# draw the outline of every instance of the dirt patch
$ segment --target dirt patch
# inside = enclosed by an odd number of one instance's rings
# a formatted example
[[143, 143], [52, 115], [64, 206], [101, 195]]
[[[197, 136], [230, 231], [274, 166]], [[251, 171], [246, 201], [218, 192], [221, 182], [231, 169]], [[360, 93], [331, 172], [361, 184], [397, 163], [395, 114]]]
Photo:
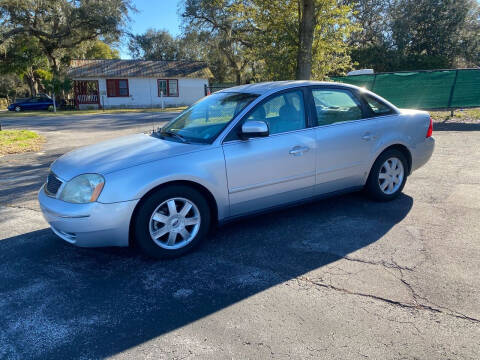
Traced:
[[434, 122], [434, 130], [441, 131], [469, 131], [480, 130], [480, 108], [474, 108], [472, 109], [459, 109], [454, 111], [454, 115], [452, 117], [450, 111], [440, 111], [430, 112]]
[[35, 132], [28, 130], [2, 130], [0, 133], [0, 155], [12, 154], [33, 151], [38, 151], [42, 145], [45, 141], [44, 137], [40, 135]]

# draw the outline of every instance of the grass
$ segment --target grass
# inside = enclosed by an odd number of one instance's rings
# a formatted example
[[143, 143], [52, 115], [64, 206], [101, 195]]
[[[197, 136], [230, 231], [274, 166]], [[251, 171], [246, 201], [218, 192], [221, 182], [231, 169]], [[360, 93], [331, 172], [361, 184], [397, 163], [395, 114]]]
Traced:
[[26, 130], [2, 130], [0, 133], [0, 155], [20, 153], [31, 151], [38, 151], [45, 140], [42, 136], [32, 131]]
[[449, 121], [453, 122], [457, 121], [462, 122], [480, 122], [480, 108], [473, 108], [471, 109], [459, 109], [454, 111], [454, 115], [455, 116], [451, 117], [451, 111], [431, 111], [430, 113], [435, 123], [436, 122], [445, 122]]
[[48, 111], [24, 111], [16, 113], [8, 111], [0, 113], [0, 117], [21, 117], [44, 116], [69, 116], [84, 115], [105, 114], [128, 113], [158, 112], [183, 111], [187, 106], [181, 106], [179, 107], [171, 107], [163, 109], [159, 108], [146, 108], [124, 109], [112, 109], [100, 110], [96, 109], [88, 110], [58, 110], [56, 113]]

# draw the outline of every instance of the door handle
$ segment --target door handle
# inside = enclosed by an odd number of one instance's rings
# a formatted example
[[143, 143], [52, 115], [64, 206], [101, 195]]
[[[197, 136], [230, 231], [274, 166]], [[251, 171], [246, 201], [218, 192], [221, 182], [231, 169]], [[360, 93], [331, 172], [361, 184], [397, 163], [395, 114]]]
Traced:
[[290, 151], [289, 154], [296, 156], [300, 156], [305, 152], [309, 151], [309, 147], [294, 146]]
[[367, 141], [374, 140], [376, 137], [373, 135], [369, 133], [367, 133], [362, 136], [362, 140]]

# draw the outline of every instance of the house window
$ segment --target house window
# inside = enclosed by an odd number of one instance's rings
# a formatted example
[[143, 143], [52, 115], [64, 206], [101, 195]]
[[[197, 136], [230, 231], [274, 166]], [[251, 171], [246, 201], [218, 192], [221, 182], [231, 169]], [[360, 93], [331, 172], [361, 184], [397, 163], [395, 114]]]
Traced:
[[126, 79], [108, 79], [106, 80], [107, 84], [107, 96], [110, 97], [128, 97], [129, 95], [129, 91], [128, 80]]
[[176, 79], [159, 79], [157, 80], [158, 88], [158, 96], [160, 97], [163, 92], [163, 96], [170, 97], [177, 97], [179, 96], [178, 85], [178, 80]]

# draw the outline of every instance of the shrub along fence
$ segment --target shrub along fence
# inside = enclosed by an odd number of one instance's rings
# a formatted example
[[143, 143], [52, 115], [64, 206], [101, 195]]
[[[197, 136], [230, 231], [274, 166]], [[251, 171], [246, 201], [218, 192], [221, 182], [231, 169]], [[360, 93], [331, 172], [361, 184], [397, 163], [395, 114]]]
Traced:
[[475, 107], [480, 107], [480, 69], [458, 69], [456, 70], [433, 70], [386, 73], [381, 73], [369, 75], [358, 75], [330, 78], [334, 81], [346, 83], [366, 88], [378, 94], [400, 108], [413, 108], [429, 110], [438, 109], [453, 109]]

